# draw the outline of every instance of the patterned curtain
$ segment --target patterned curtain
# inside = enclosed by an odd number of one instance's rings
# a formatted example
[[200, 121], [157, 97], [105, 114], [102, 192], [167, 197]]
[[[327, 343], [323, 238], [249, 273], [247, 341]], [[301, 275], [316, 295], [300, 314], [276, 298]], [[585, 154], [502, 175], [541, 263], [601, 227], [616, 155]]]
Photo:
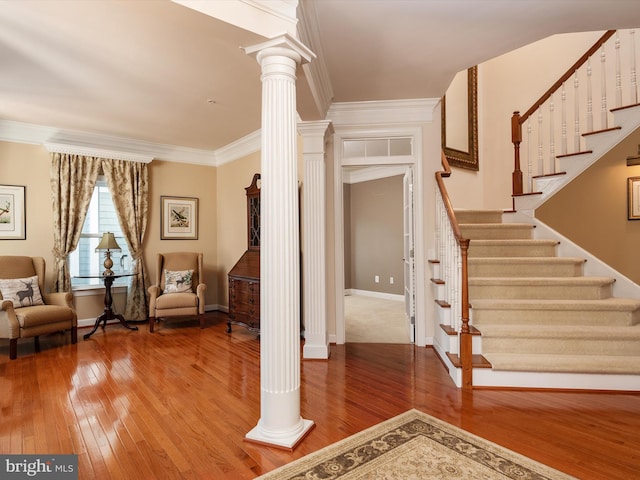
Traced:
[[55, 262], [54, 269], [55, 277], [54, 292], [71, 291], [71, 281], [68, 262], [68, 254], [77, 247], [88, 208], [99, 172], [101, 160], [97, 158], [64, 153], [52, 153], [51, 174], [51, 190], [53, 205], [54, 239], [53, 253]]
[[132, 273], [137, 273], [132, 278], [128, 294], [124, 317], [130, 320], [146, 320], [148, 316], [146, 289], [146, 269], [144, 265], [143, 250], [142, 244], [146, 229], [148, 209], [148, 171], [147, 164], [137, 162], [117, 160], [103, 160], [102, 169], [110, 189], [117, 214], [133, 260], [132, 267]]

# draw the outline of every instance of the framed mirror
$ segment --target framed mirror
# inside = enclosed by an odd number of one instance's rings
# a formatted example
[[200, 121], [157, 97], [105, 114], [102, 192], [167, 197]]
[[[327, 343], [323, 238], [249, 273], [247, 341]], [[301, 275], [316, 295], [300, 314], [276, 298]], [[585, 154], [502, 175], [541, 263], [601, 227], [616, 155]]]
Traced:
[[442, 100], [441, 116], [442, 148], [451, 167], [456, 167], [479, 171], [478, 146], [477, 82], [477, 66], [473, 66], [466, 71], [460, 72], [454, 79]]

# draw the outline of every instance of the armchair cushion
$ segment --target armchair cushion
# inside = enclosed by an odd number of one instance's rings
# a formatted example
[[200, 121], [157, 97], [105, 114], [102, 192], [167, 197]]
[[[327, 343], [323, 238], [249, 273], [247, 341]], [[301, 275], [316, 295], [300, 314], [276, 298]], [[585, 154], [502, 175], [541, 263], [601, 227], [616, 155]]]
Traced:
[[67, 322], [70, 326], [74, 320], [75, 315], [73, 310], [65, 306], [53, 305], [43, 305], [37, 306], [24, 307], [16, 309], [15, 313], [21, 328], [29, 328], [51, 324], [53, 319], [57, 322]]
[[165, 270], [165, 284], [163, 292], [164, 294], [173, 293], [193, 293], [192, 284], [193, 270], [185, 270], [177, 271]]
[[38, 283], [38, 278], [35, 274], [34, 276], [23, 278], [0, 279], [0, 294], [2, 299], [11, 301], [15, 309], [17, 308], [44, 304]]
[[198, 308], [198, 297], [192, 293], [179, 293], [165, 294], [156, 298], [156, 309], [161, 310], [168, 310], [178, 308]]

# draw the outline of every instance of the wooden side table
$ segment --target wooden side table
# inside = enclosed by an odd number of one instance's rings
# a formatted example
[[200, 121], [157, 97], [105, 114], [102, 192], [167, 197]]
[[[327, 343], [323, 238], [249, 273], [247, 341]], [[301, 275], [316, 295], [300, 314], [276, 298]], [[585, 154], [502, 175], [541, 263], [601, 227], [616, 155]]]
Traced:
[[79, 276], [76, 278], [91, 278], [93, 279], [100, 278], [104, 280], [105, 290], [105, 296], [104, 303], [105, 307], [103, 313], [97, 317], [95, 324], [91, 331], [82, 337], [86, 340], [94, 334], [102, 322], [102, 329], [104, 330], [108, 321], [114, 319], [118, 319], [125, 328], [132, 330], [138, 330], [138, 326], [132, 326], [127, 323], [123, 316], [114, 312], [112, 308], [113, 301], [111, 291], [112, 285], [115, 279], [137, 275], [135, 274], [116, 274], [112, 275], [99, 275]]

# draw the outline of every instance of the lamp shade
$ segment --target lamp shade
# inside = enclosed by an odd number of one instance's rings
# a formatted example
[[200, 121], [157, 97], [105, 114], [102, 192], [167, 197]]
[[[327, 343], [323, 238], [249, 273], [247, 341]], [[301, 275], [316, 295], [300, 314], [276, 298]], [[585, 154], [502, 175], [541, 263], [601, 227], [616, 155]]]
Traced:
[[101, 250], [121, 250], [121, 249], [116, 241], [114, 234], [111, 232], [105, 232], [102, 237], [97, 247], [96, 246], [96, 251]]

